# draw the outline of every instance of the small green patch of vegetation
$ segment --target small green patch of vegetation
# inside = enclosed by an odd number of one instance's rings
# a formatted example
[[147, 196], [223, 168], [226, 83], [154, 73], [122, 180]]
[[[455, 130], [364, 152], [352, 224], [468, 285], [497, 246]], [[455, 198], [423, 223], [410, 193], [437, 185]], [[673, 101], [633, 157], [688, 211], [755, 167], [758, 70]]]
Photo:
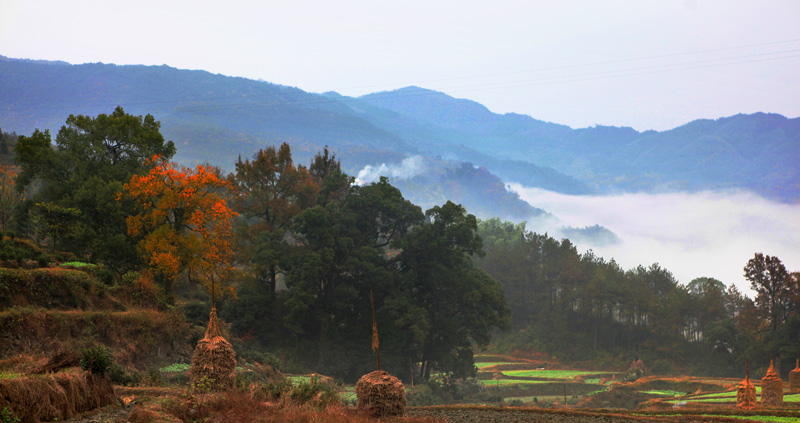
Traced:
[[176, 363], [163, 367], [159, 369], [160, 372], [169, 373], [174, 373], [188, 371], [190, 368], [190, 364], [182, 363]]
[[0, 380], [9, 379], [13, 379], [18, 377], [21, 375], [18, 373], [12, 373], [0, 372]]
[[499, 385], [517, 385], [534, 384], [549, 383], [548, 381], [530, 380], [506, 379], [499, 379], [497, 380], [482, 380], [479, 382], [489, 387]]
[[736, 396], [736, 391], [728, 391], [724, 392], [713, 393], [709, 394], [705, 394], [693, 397], [692, 399], [703, 399], [712, 398], [731, 397], [735, 398]]
[[651, 390], [649, 391], [642, 391], [642, 393], [650, 394], [654, 395], [673, 396], [673, 397], [678, 396], [682, 396], [686, 394], [685, 392], [681, 392], [669, 390]]
[[85, 267], [92, 268], [97, 266], [95, 264], [77, 261], [69, 261], [71, 262], [66, 262], [61, 264], [62, 267], [68, 267], [66, 266], [73, 267]]
[[800, 402], [800, 393], [797, 394], [785, 395], [784, 394], [784, 399], [783, 397], [784, 402]]
[[96, 346], [96, 347], [84, 349], [82, 352], [80, 362], [81, 368], [95, 374], [102, 376], [108, 373], [109, 368], [112, 363], [112, 357], [109, 351], [103, 346]]
[[309, 383], [310, 383], [311, 376], [298, 375], [294, 375], [290, 376], [286, 376], [286, 377], [292, 384]]
[[475, 365], [479, 369], [496, 365], [505, 364], [514, 364], [510, 362], [476, 362]]
[[720, 417], [738, 419], [749, 420], [753, 420], [765, 422], [770, 423], [794, 423], [798, 421], [797, 417], [776, 416], [764, 415], [752, 415], [748, 416], [728, 415], [702, 415], [705, 417]]
[[607, 391], [611, 388], [607, 386], [602, 389], [590, 392], [585, 395], [586, 397], [594, 395]]
[[0, 423], [16, 423], [21, 421], [18, 417], [14, 416], [12, 412], [7, 408], [9, 407], [3, 407], [2, 411], [0, 411]]
[[574, 370], [513, 370], [511, 371], [504, 371], [503, 374], [510, 377], [537, 377], [555, 379], [571, 379], [577, 376], [584, 375], [592, 375], [601, 373], [603, 372]]

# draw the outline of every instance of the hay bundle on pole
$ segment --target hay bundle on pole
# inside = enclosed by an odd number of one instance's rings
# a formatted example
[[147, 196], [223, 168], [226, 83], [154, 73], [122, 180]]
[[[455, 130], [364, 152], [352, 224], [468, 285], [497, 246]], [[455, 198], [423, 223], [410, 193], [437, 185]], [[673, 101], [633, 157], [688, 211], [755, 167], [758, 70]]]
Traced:
[[406, 404], [405, 389], [403, 383], [397, 378], [384, 371], [378, 370], [361, 377], [357, 383], [355, 390], [358, 401], [358, 407], [369, 410], [375, 417], [396, 416], [403, 416]]
[[737, 390], [737, 402], [736, 407], [742, 409], [753, 409], [757, 408], [757, 399], [755, 386], [749, 378], [749, 371], [746, 364], [746, 378], [739, 383]]
[[796, 368], [789, 372], [789, 387], [791, 393], [800, 393], [800, 358], [798, 358], [796, 362]]
[[376, 353], [377, 365], [377, 370], [361, 377], [357, 383], [355, 390], [358, 401], [358, 407], [367, 410], [376, 417], [393, 416], [403, 416], [406, 407], [405, 388], [402, 382], [397, 378], [380, 369], [379, 341], [375, 314], [374, 297], [370, 289], [370, 296], [373, 322], [372, 335], [372, 349]]
[[200, 383], [203, 377], [214, 380], [213, 389], [228, 389], [234, 387], [236, 361], [235, 352], [232, 346], [221, 334], [215, 308], [212, 306], [209, 323], [204, 338], [199, 341], [196, 347], [190, 370], [192, 384]]
[[783, 405], [783, 381], [775, 371], [772, 359], [770, 365], [770, 366], [766, 374], [762, 379], [761, 388], [761, 400], [762, 406], [778, 407]]

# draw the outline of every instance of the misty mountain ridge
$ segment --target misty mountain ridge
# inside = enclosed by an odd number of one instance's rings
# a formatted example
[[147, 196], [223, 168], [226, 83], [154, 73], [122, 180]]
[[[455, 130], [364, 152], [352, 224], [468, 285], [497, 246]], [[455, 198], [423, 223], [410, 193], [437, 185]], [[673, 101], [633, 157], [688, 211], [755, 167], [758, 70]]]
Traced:
[[272, 83], [166, 66], [117, 65], [96, 63], [80, 65], [0, 58], [0, 128], [27, 135], [37, 128], [57, 131], [69, 114], [95, 115], [110, 112], [119, 104], [130, 114], [153, 114], [162, 124], [162, 133], [179, 147], [176, 160], [186, 164], [209, 162], [230, 171], [237, 157], [247, 158], [260, 148], [288, 141], [297, 163], [308, 163], [313, 155], [327, 145], [341, 158], [344, 169], [355, 176], [368, 165], [397, 165], [414, 154], [425, 158], [427, 171], [409, 179], [395, 178], [391, 181], [423, 207], [449, 199], [460, 202], [481, 217], [501, 216], [518, 221], [546, 212], [532, 207], [504, 188], [506, 181], [572, 195], [596, 194], [629, 191], [695, 190], [745, 188], [784, 202], [800, 202], [800, 175], [796, 164], [800, 154], [800, 120], [762, 113], [691, 122], [668, 131], [637, 131], [631, 128], [604, 126], [576, 129], [515, 113], [495, 114], [479, 103], [414, 86], [352, 98], [333, 92], [318, 94]]

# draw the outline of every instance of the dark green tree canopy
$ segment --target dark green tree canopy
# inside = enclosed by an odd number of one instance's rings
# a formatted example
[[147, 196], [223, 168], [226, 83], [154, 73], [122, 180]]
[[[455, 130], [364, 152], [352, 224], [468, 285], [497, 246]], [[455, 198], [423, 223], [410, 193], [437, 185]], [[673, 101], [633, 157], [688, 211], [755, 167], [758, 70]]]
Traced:
[[120, 106], [110, 115], [100, 114], [96, 118], [70, 115], [58, 134], [54, 146], [48, 131], [35, 131], [30, 137], [20, 136], [15, 147], [16, 161], [22, 168], [17, 183], [20, 190], [33, 185], [35, 203], [49, 203], [62, 208], [80, 210], [80, 215], [73, 229], [58, 247], [88, 257], [92, 260], [104, 262], [117, 271], [134, 268], [136, 260], [135, 243], [126, 236], [125, 218], [130, 214], [130, 203], [117, 201], [117, 195], [134, 174], [147, 171], [147, 160], [157, 155], [169, 160], [177, 150], [171, 141], [165, 142], [160, 132], [160, 124], [150, 115], [143, 117], [126, 114]]

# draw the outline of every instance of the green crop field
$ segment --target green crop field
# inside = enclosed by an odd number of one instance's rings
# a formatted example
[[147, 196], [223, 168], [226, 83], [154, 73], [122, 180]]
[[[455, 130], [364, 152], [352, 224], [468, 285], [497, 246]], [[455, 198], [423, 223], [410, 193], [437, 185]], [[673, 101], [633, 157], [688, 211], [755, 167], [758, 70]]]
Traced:
[[526, 380], [504, 379], [500, 379], [496, 380], [480, 380], [480, 382], [489, 387], [499, 385], [512, 385], [516, 384], [520, 385], [529, 384], [534, 384], [549, 383], [548, 381]]
[[513, 370], [509, 371], [503, 371], [503, 374], [509, 377], [536, 377], [556, 379], [571, 379], [580, 375], [593, 375], [605, 373], [606, 372], [573, 370]]
[[668, 390], [652, 390], [648, 391], [642, 391], [643, 393], [656, 395], [671, 396], [681, 396], [685, 395], [685, 392], [681, 392]]
[[725, 415], [702, 415], [709, 417], [720, 417], [738, 419], [749, 420], [753, 420], [760, 421], [768, 423], [796, 423], [799, 419], [796, 417], [785, 417], [777, 416], [759, 415], [747, 416]]
[[306, 383], [310, 383], [310, 376], [307, 376], [297, 375], [295, 376], [287, 376], [287, 380], [288, 379], [294, 384]]
[[515, 364], [511, 362], [476, 362], [475, 365], [479, 369], [495, 365], [504, 364]]

